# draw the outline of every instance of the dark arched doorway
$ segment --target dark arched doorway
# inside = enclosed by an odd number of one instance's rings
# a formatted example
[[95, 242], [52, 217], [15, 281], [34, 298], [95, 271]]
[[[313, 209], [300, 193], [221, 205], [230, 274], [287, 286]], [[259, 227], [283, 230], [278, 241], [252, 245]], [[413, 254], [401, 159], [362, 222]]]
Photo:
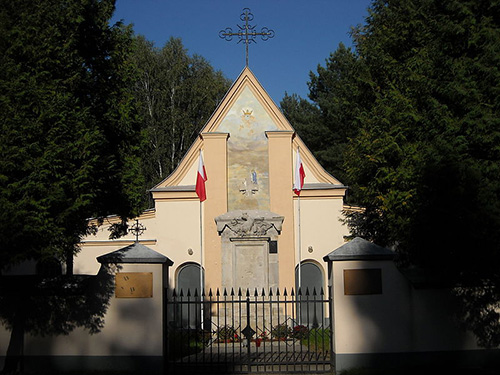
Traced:
[[297, 295], [297, 317], [298, 323], [310, 327], [316, 327], [324, 325], [324, 309], [322, 300], [325, 299], [323, 287], [324, 283], [323, 272], [319, 266], [312, 262], [304, 262], [301, 264], [300, 275], [300, 296], [299, 293], [299, 267], [296, 267], [296, 272], [295, 276]]
[[183, 303], [179, 304], [177, 315], [180, 318], [182, 327], [187, 328], [199, 328], [201, 325], [201, 295], [200, 291], [201, 287], [200, 276], [203, 276], [200, 270], [200, 265], [195, 263], [187, 263], [187, 264], [180, 266], [177, 274], [176, 291], [177, 295], [183, 297], [180, 297]]

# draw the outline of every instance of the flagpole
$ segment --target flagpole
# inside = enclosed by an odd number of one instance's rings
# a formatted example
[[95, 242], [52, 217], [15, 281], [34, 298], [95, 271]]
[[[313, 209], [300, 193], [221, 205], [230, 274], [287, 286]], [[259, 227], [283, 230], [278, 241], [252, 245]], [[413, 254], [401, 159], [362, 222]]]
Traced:
[[299, 290], [301, 287], [301, 220], [300, 199], [300, 195], [298, 195], [298, 251], [299, 257], [298, 262], [298, 284]]
[[[297, 205], [298, 211], [297, 215], [298, 223], [298, 232], [297, 236], [298, 242], [298, 267], [297, 274], [298, 272], [297, 293], [297, 300], [300, 301], [302, 300], [303, 292], [301, 289], [302, 284], [301, 263], [302, 256], [301, 251], [301, 211], [300, 194], [304, 184], [305, 174], [300, 156], [300, 147], [297, 148], [295, 171], [294, 181], [294, 185], [293, 189], [297, 196]], [[301, 324], [302, 318], [302, 306], [299, 302], [299, 310], [298, 312], [299, 324]]]
[[301, 287], [301, 257], [302, 259], [301, 250], [301, 216], [300, 197], [301, 189], [302, 191], [305, 175], [303, 169], [302, 162], [300, 156], [300, 147], [297, 147], [294, 181], [293, 190], [297, 194], [298, 200], [298, 236], [297, 234], [298, 242], [298, 289], [302, 288]]
[[205, 328], [204, 327], [204, 319], [203, 296], [203, 231], [203, 208], [202, 203], [206, 198], [205, 182], [207, 179], [207, 177], [203, 161], [201, 149], [199, 151], [199, 157], [198, 170], [195, 190], [200, 202], [199, 211], [200, 237], [200, 288], [199, 292], [200, 300], [201, 324], [201, 329]]
[[201, 328], [203, 331], [204, 327], [204, 313], [202, 292], [203, 290], [203, 232], [202, 207], [202, 203], [200, 200], [200, 211], [199, 209], [200, 215], [200, 249], [200, 295], [201, 317]]

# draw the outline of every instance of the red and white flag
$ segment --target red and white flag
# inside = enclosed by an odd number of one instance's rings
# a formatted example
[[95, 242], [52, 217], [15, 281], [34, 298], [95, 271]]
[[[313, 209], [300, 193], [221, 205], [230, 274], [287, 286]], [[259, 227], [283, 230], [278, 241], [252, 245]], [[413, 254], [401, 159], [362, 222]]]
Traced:
[[198, 196], [200, 200], [200, 202], [202, 202], [207, 199], [206, 198], [205, 181], [207, 181], [207, 176], [204, 165], [202, 155], [200, 149], [199, 159], [199, 163], [197, 175], [196, 186], [196, 193]]
[[295, 171], [294, 179], [293, 190], [299, 196], [304, 184], [305, 174], [304, 168], [300, 157], [300, 153], [299, 149], [297, 149]]

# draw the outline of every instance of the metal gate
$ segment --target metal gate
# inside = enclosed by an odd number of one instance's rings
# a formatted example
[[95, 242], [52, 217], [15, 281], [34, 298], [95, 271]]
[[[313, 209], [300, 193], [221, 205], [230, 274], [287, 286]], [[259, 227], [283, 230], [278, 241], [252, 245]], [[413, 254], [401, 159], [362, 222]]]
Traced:
[[323, 290], [309, 290], [287, 293], [286, 288], [281, 294], [279, 289], [266, 292], [224, 290], [220, 293], [218, 288], [213, 294], [211, 289], [208, 294], [200, 296], [197, 290], [171, 291], [166, 295], [166, 361], [168, 373], [280, 373], [326, 373], [332, 371], [331, 321], [328, 317], [331, 310], [331, 299], [326, 296]]

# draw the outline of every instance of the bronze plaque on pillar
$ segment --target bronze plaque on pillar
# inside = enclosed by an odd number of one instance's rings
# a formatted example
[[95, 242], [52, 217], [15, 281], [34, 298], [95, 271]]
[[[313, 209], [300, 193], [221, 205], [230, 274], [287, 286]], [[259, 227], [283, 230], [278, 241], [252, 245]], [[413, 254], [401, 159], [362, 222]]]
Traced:
[[115, 276], [115, 298], [153, 298], [153, 274], [150, 272], [145, 272], [143, 273], [117, 273]]
[[359, 295], [382, 294], [382, 284], [381, 269], [346, 269], [344, 272], [344, 295]]

